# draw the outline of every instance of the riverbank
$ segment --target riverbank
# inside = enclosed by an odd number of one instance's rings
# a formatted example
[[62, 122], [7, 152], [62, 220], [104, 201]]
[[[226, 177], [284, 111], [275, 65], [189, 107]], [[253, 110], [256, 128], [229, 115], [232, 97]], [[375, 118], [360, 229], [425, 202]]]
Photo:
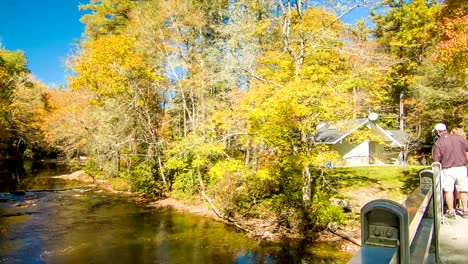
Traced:
[[[145, 206], [155, 208], [170, 208], [181, 212], [185, 212], [206, 217], [232, 225], [233, 223], [220, 218], [216, 214], [210, 207], [208, 203], [201, 198], [189, 202], [175, 199], [170, 197], [166, 198], [149, 198], [137, 193], [115, 190], [110, 182], [102, 179], [96, 179], [83, 171], [77, 171], [70, 174], [55, 176], [53, 178], [68, 180], [76, 180], [88, 183], [87, 187], [95, 188], [97, 192], [106, 192], [120, 195], [125, 197]], [[321, 242], [331, 244], [343, 252], [353, 253], [359, 250], [359, 246], [354, 242], [360, 241], [360, 229], [358, 225], [358, 221], [352, 220], [347, 224], [345, 228], [333, 226], [326, 230], [314, 235], [316, 239], [314, 242]], [[305, 239], [298, 234], [292, 234], [287, 232], [275, 231], [272, 224], [262, 219], [251, 219], [247, 220], [236, 220], [237, 227], [241, 226], [246, 235], [254, 239], [267, 241], [294, 240], [300, 240]]]

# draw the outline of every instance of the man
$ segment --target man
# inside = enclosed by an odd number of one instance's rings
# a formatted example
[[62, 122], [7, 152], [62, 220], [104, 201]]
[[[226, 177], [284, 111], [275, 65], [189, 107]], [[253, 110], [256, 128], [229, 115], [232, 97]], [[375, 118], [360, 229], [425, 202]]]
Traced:
[[468, 188], [467, 165], [466, 152], [468, 152], [468, 142], [458, 135], [448, 133], [446, 125], [440, 123], [435, 125], [434, 130], [438, 138], [432, 149], [432, 156], [434, 161], [442, 164], [442, 187], [448, 209], [446, 217], [450, 219], [455, 219], [454, 201], [454, 197], [453, 193], [455, 184], [457, 185], [457, 190], [459, 190], [463, 209], [462, 214], [462, 218], [468, 218]]

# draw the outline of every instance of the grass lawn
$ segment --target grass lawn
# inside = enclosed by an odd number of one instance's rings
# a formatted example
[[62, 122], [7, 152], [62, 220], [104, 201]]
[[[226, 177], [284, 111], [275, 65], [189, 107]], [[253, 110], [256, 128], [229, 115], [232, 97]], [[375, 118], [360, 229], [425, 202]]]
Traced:
[[348, 167], [329, 169], [327, 179], [334, 188], [336, 193], [335, 196], [341, 198], [350, 198], [363, 197], [376, 198], [386, 198], [401, 202], [419, 186], [419, 172], [425, 169], [431, 169], [427, 166], [365, 166], [361, 167]]

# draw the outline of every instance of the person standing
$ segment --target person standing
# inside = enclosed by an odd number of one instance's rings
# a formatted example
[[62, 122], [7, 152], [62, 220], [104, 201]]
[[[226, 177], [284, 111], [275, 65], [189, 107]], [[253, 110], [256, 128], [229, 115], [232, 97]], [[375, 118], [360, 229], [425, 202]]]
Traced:
[[[466, 140], [467, 140], [467, 138], [466, 134], [462, 128], [456, 127], [454, 128], [452, 128], [451, 134], [455, 134], [460, 136]], [[455, 190], [455, 198], [454, 200], [455, 208], [461, 208], [460, 195], [458, 191], [459, 190]], [[465, 154], [468, 164], [468, 152], [466, 152]]]
[[452, 129], [451, 134], [455, 134], [459, 135], [464, 138], [467, 139], [467, 136], [463, 129], [463, 128], [456, 127]]
[[[455, 134], [460, 136], [466, 140], [468, 140], [467, 137], [467, 136], [463, 129], [458, 127], [456, 127], [452, 129], [451, 134]], [[468, 153], [467, 151], [465, 157], [466, 155], [467, 163], [468, 161]]]
[[435, 125], [434, 130], [438, 139], [433, 146], [432, 151], [432, 155], [434, 162], [439, 162], [442, 166], [442, 173], [441, 177], [442, 181], [442, 188], [444, 192], [445, 199], [448, 209], [446, 215], [447, 218], [451, 219], [455, 219], [456, 217], [454, 206], [454, 195], [453, 195], [455, 184], [457, 185], [457, 190], [459, 190], [463, 209], [462, 214], [462, 218], [468, 218], [468, 188], [467, 165], [466, 152], [468, 152], [468, 142], [460, 136], [455, 134], [448, 134], [446, 124], [439, 123]]
[[404, 160], [405, 156], [404, 158], [404, 152], [403, 150], [401, 151], [400, 152], [398, 156], [398, 165], [403, 165], [405, 158]]

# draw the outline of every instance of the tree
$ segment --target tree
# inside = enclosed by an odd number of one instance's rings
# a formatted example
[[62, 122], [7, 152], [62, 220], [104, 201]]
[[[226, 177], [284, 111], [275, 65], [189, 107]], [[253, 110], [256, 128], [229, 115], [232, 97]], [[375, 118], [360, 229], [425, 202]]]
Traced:
[[466, 70], [468, 67], [468, 21], [468, 4], [463, 1], [446, 1], [443, 8], [440, 13], [438, 25], [441, 30], [441, 40], [437, 45], [432, 58], [443, 63], [448, 69], [459, 72], [466, 75]]
[[432, 136], [430, 132], [434, 123], [444, 122], [450, 127], [454, 126], [467, 127], [466, 105], [467, 77], [466, 67], [467, 59], [466, 55], [467, 47], [466, 40], [468, 33], [466, 29], [468, 25], [468, 17], [466, 12], [468, 5], [462, 1], [444, 1], [441, 10], [437, 15], [437, 19], [439, 28], [439, 41], [428, 58], [423, 63], [412, 87], [415, 92], [415, 111], [408, 117], [415, 131], [427, 142], [432, 142]]
[[79, 6], [79, 11], [87, 11], [91, 12], [86, 14], [79, 20], [86, 25], [86, 34], [92, 39], [96, 39], [101, 36], [112, 34], [118, 34], [124, 32], [128, 19], [128, 13], [134, 5], [134, 0], [90, 0], [90, 4], [84, 4]]
[[468, 91], [465, 79], [456, 74], [439, 64], [428, 61], [424, 68], [424, 74], [418, 77], [415, 83], [418, 93], [418, 118], [414, 125], [419, 125], [422, 132], [421, 134], [427, 138], [433, 139], [429, 134], [434, 124], [442, 122], [446, 124], [450, 127], [457, 126], [462, 127], [466, 127], [467, 113], [466, 108], [468, 105], [465, 99], [468, 95]]
[[25, 145], [25, 148], [23, 154], [26, 158], [33, 158], [42, 157], [52, 153], [52, 150], [46, 143], [40, 126], [43, 121], [47, 111], [47, 91], [46, 86], [42, 83], [34, 80], [30, 74], [22, 80], [23, 81], [17, 83], [16, 88], [12, 97], [12, 101], [9, 107], [11, 116], [16, 134]]
[[76, 91], [60, 90], [48, 90], [44, 95], [47, 101], [47, 112], [41, 125], [41, 131], [43, 131], [45, 139], [51, 147], [52, 147], [67, 160], [71, 160], [81, 155], [92, 153], [93, 135], [98, 128], [98, 123], [93, 116], [96, 111], [97, 106], [89, 103], [93, 98], [93, 94], [85, 90]]
[[93, 114], [95, 120], [100, 124], [93, 133], [92, 141], [87, 145], [91, 147], [88, 152], [97, 160], [98, 168], [103, 168], [100, 164], [106, 164], [108, 173], [115, 176], [119, 174], [121, 165], [125, 162], [122, 158], [141, 155], [152, 156], [154, 153], [161, 134], [162, 106], [164, 99], [158, 88], [158, 82], [163, 79], [154, 73], [142, 54], [135, 49], [135, 38], [126, 34], [102, 36], [98, 39], [83, 43], [83, 47], [76, 56], [70, 58], [70, 65], [76, 74], [70, 77], [70, 87], [77, 91], [83, 90], [92, 93], [94, 97], [91, 103], [96, 105]]
[[26, 141], [20, 138], [14, 116], [11, 110], [11, 105], [14, 101], [14, 97], [17, 87], [23, 83], [28, 81], [28, 73], [26, 57], [22, 51], [16, 51], [14, 52], [3, 49], [0, 45], [0, 140], [1, 138], [0, 149], [5, 156], [7, 152], [19, 159], [27, 143]]
[[339, 84], [344, 90], [352, 96], [352, 106], [354, 118], [366, 116], [371, 112], [384, 113], [388, 111], [385, 104], [381, 103], [389, 96], [388, 85], [388, 76], [394, 61], [390, 55], [382, 51], [377, 41], [370, 38], [370, 30], [362, 20], [355, 25], [347, 28], [346, 41], [346, 45], [340, 46], [340, 53], [344, 58], [348, 71], [335, 80], [335, 83]]
[[398, 118], [400, 131], [405, 129], [405, 107], [411, 100], [411, 94], [410, 87], [418, 67], [430, 50], [436, 43], [436, 31], [437, 33], [436, 15], [440, 8], [434, 1], [428, 0], [415, 0], [408, 2], [397, 0], [387, 0], [381, 2], [380, 7], [384, 10], [375, 9], [372, 15], [375, 25], [374, 33], [377, 39], [383, 48], [398, 59], [398, 63], [394, 65], [390, 76], [390, 103], [399, 105]]

